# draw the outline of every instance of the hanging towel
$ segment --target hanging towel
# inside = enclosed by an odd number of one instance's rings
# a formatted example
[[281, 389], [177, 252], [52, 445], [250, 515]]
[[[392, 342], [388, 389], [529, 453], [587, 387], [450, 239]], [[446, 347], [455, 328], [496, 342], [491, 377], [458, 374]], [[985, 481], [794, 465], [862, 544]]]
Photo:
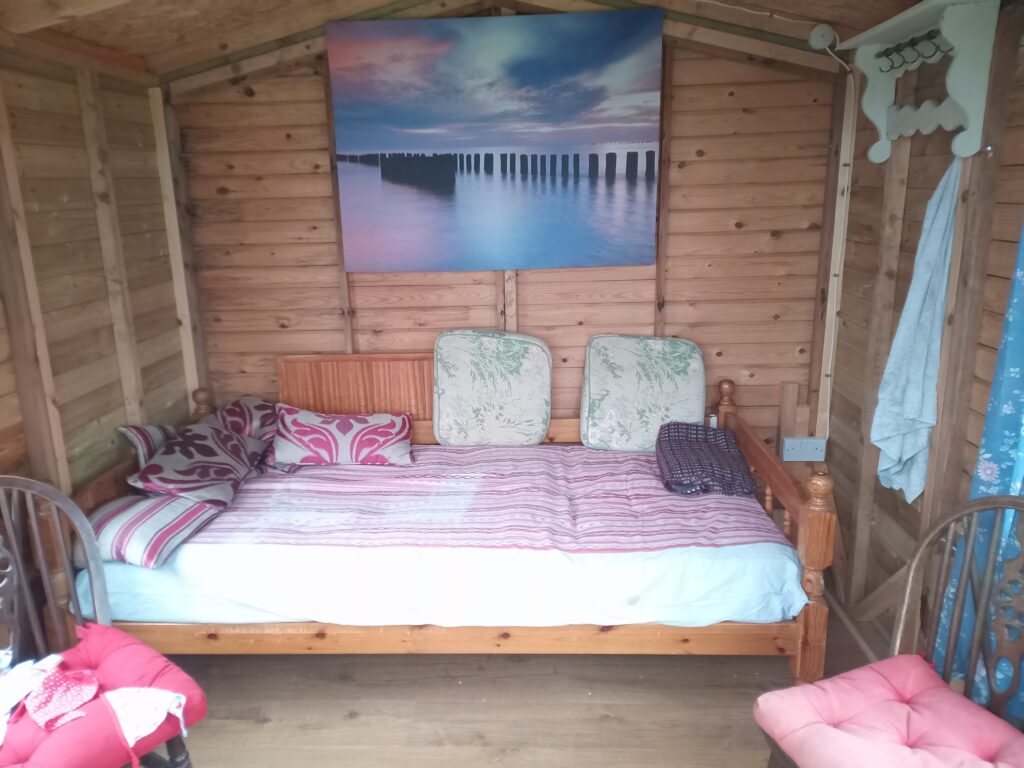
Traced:
[[937, 381], [948, 277], [956, 214], [961, 161], [957, 157], [949, 167], [928, 203], [915, 259], [911, 283], [882, 378], [871, 430], [871, 442], [880, 449], [878, 468], [879, 480], [884, 487], [902, 490], [909, 503], [923, 492], [926, 480], [930, 433], [937, 419]]

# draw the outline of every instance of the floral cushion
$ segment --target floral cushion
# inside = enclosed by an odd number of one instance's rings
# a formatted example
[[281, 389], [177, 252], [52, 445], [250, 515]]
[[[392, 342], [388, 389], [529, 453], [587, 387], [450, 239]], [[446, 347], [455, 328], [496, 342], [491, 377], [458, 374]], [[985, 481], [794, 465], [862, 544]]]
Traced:
[[128, 479], [130, 485], [150, 493], [178, 496], [223, 507], [231, 500], [240, 483], [252, 470], [266, 450], [266, 443], [258, 440], [240, 435], [210, 424], [200, 424], [180, 429], [175, 437], [168, 440], [154, 458]]
[[255, 397], [245, 396], [219, 409], [213, 414], [203, 419], [200, 423], [216, 425], [234, 433], [268, 442], [273, 440], [277, 425], [277, 417], [274, 404]]
[[545, 439], [550, 422], [551, 378], [551, 356], [547, 345], [541, 340], [525, 335], [488, 331], [460, 330], [442, 333], [437, 339], [435, 347], [433, 424], [435, 436], [440, 444], [454, 446], [487, 445], [509, 446], [539, 444]]
[[600, 335], [591, 338], [588, 344], [585, 366], [580, 418], [581, 440], [588, 447], [608, 450], [653, 452], [660, 426], [671, 421], [697, 423], [704, 420], [706, 382], [702, 354], [694, 343], [682, 339], [640, 336]]
[[175, 427], [167, 425], [126, 425], [118, 428], [119, 433], [126, 438], [132, 446], [138, 459], [138, 465], [141, 467], [148, 463], [164, 445], [168, 439], [176, 435], [177, 431]]
[[209, 503], [171, 495], [153, 497], [126, 496], [100, 506], [90, 518], [104, 560], [123, 562], [147, 568], [158, 568], [175, 549], [219, 513], [222, 508]]
[[407, 465], [412, 463], [411, 454], [412, 416], [407, 413], [352, 415], [315, 413], [284, 404], [277, 404], [278, 425], [271, 456], [267, 463], [274, 465], [331, 465], [347, 464]]

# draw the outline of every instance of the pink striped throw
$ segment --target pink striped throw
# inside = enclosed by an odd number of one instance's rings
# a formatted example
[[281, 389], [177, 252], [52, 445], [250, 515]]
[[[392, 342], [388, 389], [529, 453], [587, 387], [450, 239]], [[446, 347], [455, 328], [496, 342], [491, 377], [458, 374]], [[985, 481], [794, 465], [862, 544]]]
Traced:
[[578, 446], [462, 447], [414, 446], [411, 466], [307, 466], [290, 475], [274, 470], [245, 481], [229, 507], [191, 541], [197, 544], [276, 544], [351, 547], [455, 547], [557, 550], [574, 553], [655, 551], [683, 547], [722, 547], [760, 543], [789, 544], [754, 497], [714, 495], [682, 496], [664, 490], [655, 454], [600, 451], [579, 445]]
[[127, 496], [107, 503], [98, 508], [90, 518], [103, 559], [123, 562], [147, 568], [158, 568], [176, 548], [206, 524], [221, 511], [219, 507], [185, 498], [167, 495], [155, 497]]

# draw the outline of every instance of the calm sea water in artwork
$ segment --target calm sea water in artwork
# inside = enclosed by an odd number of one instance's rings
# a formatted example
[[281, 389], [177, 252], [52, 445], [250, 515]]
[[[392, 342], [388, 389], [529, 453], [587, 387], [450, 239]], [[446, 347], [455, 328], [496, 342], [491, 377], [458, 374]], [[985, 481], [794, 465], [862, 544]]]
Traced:
[[[589, 152], [581, 153], [578, 171], [573, 161], [575, 153], [555, 153], [557, 170], [550, 173], [550, 153], [546, 153], [545, 174], [533, 173], [529, 159], [524, 176], [518, 152], [514, 171], [506, 158], [505, 173], [500, 169], [502, 152], [480, 151], [480, 168], [454, 170], [454, 184], [384, 179], [381, 166], [339, 161], [339, 183], [342, 209], [346, 212], [343, 229], [345, 253], [360, 255], [359, 263], [346, 265], [355, 271], [419, 271], [513, 269], [653, 263], [658, 185], [654, 176], [647, 177], [645, 162], [649, 145], [620, 146], [587, 148], [599, 156], [597, 174], [590, 177]], [[627, 152], [637, 152], [639, 167], [634, 178], [626, 178]], [[609, 179], [606, 156], [609, 151], [616, 154], [615, 175]], [[484, 158], [491, 153], [494, 166], [485, 170]], [[569, 163], [563, 174], [563, 156]]]

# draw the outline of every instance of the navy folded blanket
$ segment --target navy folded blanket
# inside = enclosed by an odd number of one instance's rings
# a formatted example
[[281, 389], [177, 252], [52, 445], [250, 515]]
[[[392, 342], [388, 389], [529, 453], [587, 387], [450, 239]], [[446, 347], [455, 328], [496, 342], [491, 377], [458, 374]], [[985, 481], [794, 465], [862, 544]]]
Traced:
[[672, 492], [689, 495], [707, 494], [754, 495], [756, 486], [747, 462], [740, 449], [732, 430], [712, 428], [697, 424], [670, 422], [661, 427], [657, 438], [655, 452], [665, 488]]

